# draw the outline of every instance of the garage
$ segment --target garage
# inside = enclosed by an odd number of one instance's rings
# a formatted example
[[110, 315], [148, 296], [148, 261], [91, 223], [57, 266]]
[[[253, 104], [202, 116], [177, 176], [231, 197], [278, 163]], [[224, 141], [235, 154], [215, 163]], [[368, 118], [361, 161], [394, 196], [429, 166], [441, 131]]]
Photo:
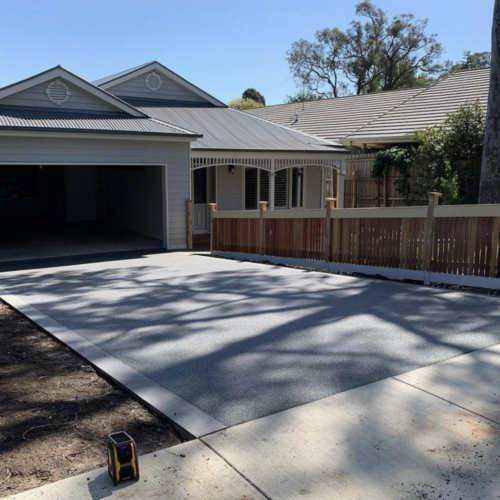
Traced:
[[0, 262], [4, 263], [79, 255], [151, 250], [163, 248], [162, 170], [160, 166], [49, 165], [0, 165], [0, 227], [2, 234], [0, 245]]
[[0, 90], [0, 264], [59, 258], [70, 256], [149, 251], [161, 249], [173, 250], [185, 248], [187, 243], [186, 202], [190, 195], [190, 144], [201, 135], [153, 118], [120, 99], [59, 66]]

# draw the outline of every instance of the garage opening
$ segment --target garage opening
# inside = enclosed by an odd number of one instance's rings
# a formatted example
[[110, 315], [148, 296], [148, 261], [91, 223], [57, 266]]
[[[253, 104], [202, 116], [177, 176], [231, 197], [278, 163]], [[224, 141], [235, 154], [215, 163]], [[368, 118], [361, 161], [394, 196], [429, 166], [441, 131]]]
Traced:
[[29, 165], [0, 165], [0, 263], [126, 251], [139, 251], [157, 249], [163, 247], [163, 223], [162, 174], [160, 166], [132, 166], [58, 165], [47, 166]]

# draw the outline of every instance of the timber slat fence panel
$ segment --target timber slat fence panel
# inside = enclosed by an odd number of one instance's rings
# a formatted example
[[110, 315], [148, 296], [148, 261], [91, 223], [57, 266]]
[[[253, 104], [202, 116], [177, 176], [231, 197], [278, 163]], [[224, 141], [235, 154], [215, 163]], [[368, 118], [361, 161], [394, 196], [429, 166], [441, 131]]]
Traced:
[[[395, 277], [400, 275], [383, 270], [402, 271], [400, 276], [428, 280], [431, 273], [433, 281], [500, 288], [500, 267], [500, 205], [450, 206], [437, 206], [438, 194], [432, 193], [428, 206], [412, 207], [278, 211], [246, 212], [213, 212], [212, 231], [212, 251], [217, 252], [256, 255], [262, 260], [273, 258], [294, 259], [306, 262], [317, 263], [316, 267], [339, 269], [348, 272], [367, 272]], [[463, 277], [477, 278], [482, 280], [463, 281]]]

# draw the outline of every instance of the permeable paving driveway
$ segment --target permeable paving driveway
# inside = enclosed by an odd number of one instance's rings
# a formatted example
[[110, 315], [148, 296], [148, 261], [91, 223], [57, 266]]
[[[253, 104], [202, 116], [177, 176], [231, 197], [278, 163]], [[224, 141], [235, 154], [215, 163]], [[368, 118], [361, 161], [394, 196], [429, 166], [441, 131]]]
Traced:
[[83, 264], [69, 264], [43, 269], [0, 272], [0, 285], [174, 393], [227, 425], [240, 423], [480, 348], [500, 343], [500, 298], [408, 285], [219, 259], [185, 253], [170, 253], [118, 261]]

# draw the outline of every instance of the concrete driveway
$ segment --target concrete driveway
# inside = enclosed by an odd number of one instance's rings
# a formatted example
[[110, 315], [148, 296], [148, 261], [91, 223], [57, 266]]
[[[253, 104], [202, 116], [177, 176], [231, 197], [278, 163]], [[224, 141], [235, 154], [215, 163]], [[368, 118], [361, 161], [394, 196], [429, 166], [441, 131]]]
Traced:
[[0, 273], [0, 285], [156, 382], [227, 425], [234, 425], [452, 357], [462, 353], [500, 343], [500, 299], [494, 297], [313, 272], [232, 261], [185, 253], [171, 253], [111, 262], [98, 262]]

